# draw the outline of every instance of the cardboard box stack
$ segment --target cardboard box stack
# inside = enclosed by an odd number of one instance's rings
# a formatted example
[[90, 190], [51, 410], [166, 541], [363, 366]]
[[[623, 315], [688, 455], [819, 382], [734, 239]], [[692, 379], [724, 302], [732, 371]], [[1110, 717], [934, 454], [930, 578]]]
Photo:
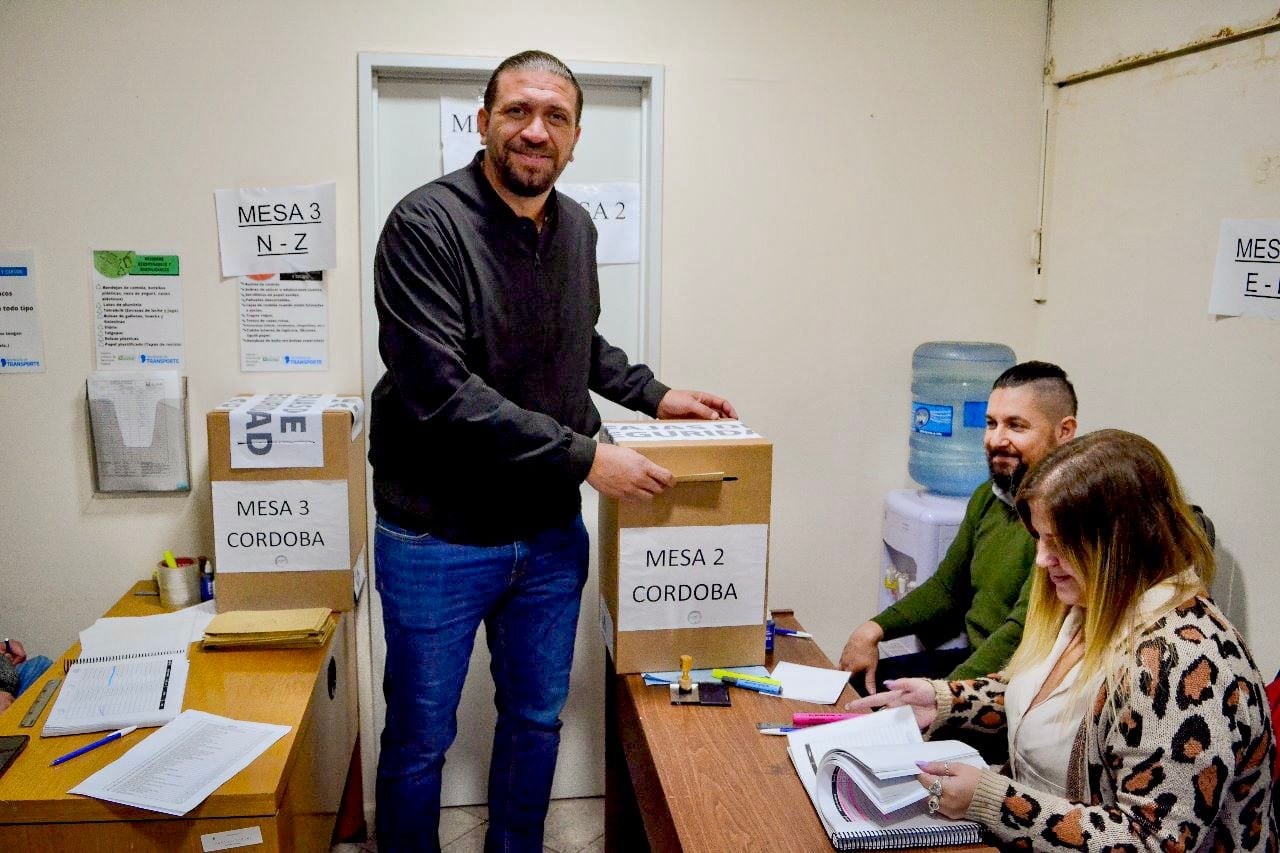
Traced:
[[681, 653], [693, 655], [695, 668], [763, 664], [773, 445], [737, 421], [665, 421], [644, 423], [611, 423], [604, 426], [601, 440], [632, 448], [677, 475], [677, 485], [649, 502], [600, 499], [599, 543], [602, 632], [618, 673], [677, 670]]
[[365, 578], [366, 502], [362, 406], [360, 398], [329, 395], [263, 395], [231, 399], [208, 414], [207, 419], [215, 537], [216, 599], [218, 611], [323, 607], [340, 611], [352, 609]]

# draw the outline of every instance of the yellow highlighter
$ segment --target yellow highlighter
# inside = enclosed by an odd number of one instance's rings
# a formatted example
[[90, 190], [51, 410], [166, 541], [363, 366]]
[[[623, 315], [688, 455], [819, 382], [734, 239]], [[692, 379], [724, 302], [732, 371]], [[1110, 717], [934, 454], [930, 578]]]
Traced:
[[727, 679], [737, 682], [751, 682], [766, 685], [772, 687], [782, 687], [782, 682], [773, 678], [716, 668], [711, 671], [712, 677], [722, 680]]
[[165, 563], [169, 568], [174, 569], [178, 568], [178, 565], [172, 551], [166, 549], [163, 554], [163, 559]]

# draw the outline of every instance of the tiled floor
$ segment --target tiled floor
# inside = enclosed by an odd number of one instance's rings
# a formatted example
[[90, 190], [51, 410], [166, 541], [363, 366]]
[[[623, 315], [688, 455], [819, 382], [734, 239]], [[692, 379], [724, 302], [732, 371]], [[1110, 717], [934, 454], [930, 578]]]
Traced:
[[[598, 797], [590, 798], [552, 800], [545, 827], [544, 853], [601, 853], [604, 849], [604, 800]], [[443, 853], [478, 853], [483, 850], [484, 835], [487, 825], [487, 808], [483, 806], [464, 806], [441, 810], [440, 837]], [[376, 853], [377, 848], [376, 840], [360, 844], [341, 844], [332, 848], [332, 853]]]

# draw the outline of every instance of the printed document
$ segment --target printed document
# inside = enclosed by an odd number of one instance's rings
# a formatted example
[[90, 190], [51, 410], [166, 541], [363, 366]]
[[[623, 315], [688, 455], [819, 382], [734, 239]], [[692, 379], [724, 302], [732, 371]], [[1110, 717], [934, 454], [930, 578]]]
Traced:
[[289, 731], [289, 726], [241, 721], [190, 709], [143, 740], [118, 759], [83, 781], [68, 792], [176, 816], [183, 815], [195, 808], [216, 789], [249, 764]]

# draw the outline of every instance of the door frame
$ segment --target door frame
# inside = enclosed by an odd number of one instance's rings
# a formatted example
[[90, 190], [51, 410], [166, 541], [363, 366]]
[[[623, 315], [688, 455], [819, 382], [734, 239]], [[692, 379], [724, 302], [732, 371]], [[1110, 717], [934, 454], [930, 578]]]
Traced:
[[[372, 52], [358, 53], [358, 116], [362, 381], [366, 411], [371, 405], [371, 392], [381, 373], [376, 312], [367, 309], [374, 304], [373, 264], [382, 223], [378, 210], [378, 84], [381, 79], [420, 78], [441, 81], [468, 81], [487, 77], [502, 58]], [[639, 267], [640, 329], [638, 352], [630, 354], [636, 362], [647, 363], [659, 376], [661, 300], [661, 226], [663, 167], [664, 68], [658, 65], [566, 61], [582, 85], [639, 87], [641, 95], [641, 243]], [[374, 619], [376, 569], [372, 551], [375, 517], [370, 511], [367, 528], [369, 589], [356, 610], [360, 735], [365, 815], [372, 822], [374, 803], [374, 770], [377, 765], [380, 733], [375, 710], [381, 703], [381, 674], [374, 659], [375, 631], [380, 632], [380, 618]], [[366, 464], [366, 493], [372, 496], [372, 468]]]

